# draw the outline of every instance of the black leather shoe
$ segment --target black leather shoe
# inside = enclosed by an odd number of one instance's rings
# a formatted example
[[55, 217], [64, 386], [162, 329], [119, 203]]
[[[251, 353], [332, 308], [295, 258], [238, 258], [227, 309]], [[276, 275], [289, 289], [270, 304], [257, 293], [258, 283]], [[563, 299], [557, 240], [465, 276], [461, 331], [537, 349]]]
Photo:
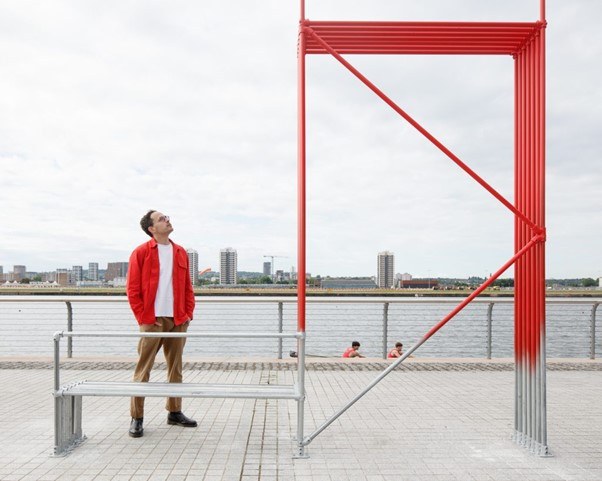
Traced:
[[136, 438], [144, 436], [143, 435], [143, 418], [132, 418], [132, 419], [129, 431], [129, 436]]
[[197, 427], [197, 422], [194, 420], [187, 417], [180, 411], [178, 412], [169, 412], [167, 420], [167, 424], [172, 425], [177, 425], [185, 427]]

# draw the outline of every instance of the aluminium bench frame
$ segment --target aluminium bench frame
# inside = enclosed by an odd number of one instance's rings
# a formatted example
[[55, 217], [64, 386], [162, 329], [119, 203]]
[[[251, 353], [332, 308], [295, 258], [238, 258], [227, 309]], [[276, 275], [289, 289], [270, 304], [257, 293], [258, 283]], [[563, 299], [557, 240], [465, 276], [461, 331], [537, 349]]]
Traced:
[[[287, 399], [303, 403], [305, 396], [304, 388], [298, 382], [292, 385], [218, 384], [148, 382], [144, 383], [136, 382], [89, 381], [81, 380], [61, 386], [60, 375], [60, 342], [63, 337], [70, 339], [74, 337], [151, 337], [174, 338], [179, 337], [228, 338], [234, 337], [257, 338], [287, 338], [304, 339], [305, 335], [301, 333], [267, 333], [263, 332], [241, 333], [222, 332], [200, 333], [134, 333], [112, 332], [65, 332], [61, 331], [54, 334], [54, 456], [62, 456], [67, 454], [86, 439], [82, 429], [83, 407], [82, 397], [86, 396], [125, 397], [183, 397], [190, 398]], [[304, 368], [304, 363], [297, 366]]]

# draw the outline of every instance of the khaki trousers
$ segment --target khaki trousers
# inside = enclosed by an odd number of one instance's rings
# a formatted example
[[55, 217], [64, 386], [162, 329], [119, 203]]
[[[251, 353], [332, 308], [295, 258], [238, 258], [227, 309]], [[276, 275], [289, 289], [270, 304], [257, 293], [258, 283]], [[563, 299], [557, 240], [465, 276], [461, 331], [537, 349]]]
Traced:
[[[133, 378], [133, 382], [148, 382], [157, 353], [162, 346], [167, 365], [167, 380], [171, 383], [182, 383], [182, 356], [186, 338], [155, 338], [141, 337], [138, 344], [138, 350], [139, 358]], [[162, 325], [140, 325], [140, 332], [187, 332], [188, 322], [175, 327], [172, 317], [156, 317], [156, 321]], [[132, 397], [130, 410], [132, 418], [142, 418], [144, 414], [144, 397]], [[170, 412], [181, 411], [181, 398], [167, 398], [166, 409]]]

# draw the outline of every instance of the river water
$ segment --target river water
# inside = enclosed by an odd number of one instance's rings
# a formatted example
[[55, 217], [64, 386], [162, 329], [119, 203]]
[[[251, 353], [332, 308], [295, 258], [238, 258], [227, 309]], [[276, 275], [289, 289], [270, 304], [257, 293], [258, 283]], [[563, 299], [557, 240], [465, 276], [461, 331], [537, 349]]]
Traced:
[[[339, 356], [354, 339], [362, 343], [361, 352], [370, 357], [381, 358], [383, 349], [383, 303], [345, 303], [332, 299], [326, 303], [309, 303], [307, 307], [307, 332], [306, 351], [309, 356]], [[416, 352], [416, 357], [451, 357], [484, 358], [487, 352], [487, 310], [489, 302], [495, 302], [492, 313], [492, 357], [513, 357], [513, 303], [492, 301], [469, 305]], [[30, 302], [26, 300], [13, 302], [0, 302], [0, 356], [48, 356], [52, 354], [52, 334], [59, 330], [67, 330], [67, 308], [65, 302]], [[279, 315], [277, 302], [231, 302], [227, 300], [207, 303], [200, 298], [189, 331], [278, 332]], [[584, 304], [553, 303], [547, 305], [547, 356], [586, 358], [590, 353], [592, 301]], [[453, 308], [455, 304], [409, 302], [400, 304], [391, 303], [388, 308], [387, 344], [390, 349], [398, 339], [407, 349]], [[126, 302], [74, 302], [73, 307], [73, 331], [112, 331], [137, 332], [137, 326]], [[278, 339], [212, 339], [192, 338], [187, 340], [186, 355], [193, 357], [278, 357]], [[136, 356], [136, 340], [132, 338], [77, 338], [73, 340], [73, 356]], [[286, 301], [282, 307], [283, 332], [296, 331], [296, 304]], [[295, 340], [283, 339], [284, 356], [296, 349]], [[596, 342], [597, 353], [602, 353], [602, 334]], [[602, 321], [598, 320], [598, 332], [602, 332]]]

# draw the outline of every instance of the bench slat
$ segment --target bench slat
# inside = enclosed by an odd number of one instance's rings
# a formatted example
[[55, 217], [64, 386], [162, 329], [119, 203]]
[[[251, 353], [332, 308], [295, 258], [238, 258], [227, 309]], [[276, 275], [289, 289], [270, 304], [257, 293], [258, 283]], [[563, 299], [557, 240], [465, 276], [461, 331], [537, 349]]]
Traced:
[[85, 381], [76, 384], [63, 386], [57, 393], [63, 396], [125, 396], [148, 397], [177, 397], [200, 398], [239, 398], [280, 399], [299, 399], [299, 394], [295, 385], [256, 385], [246, 384], [242, 385], [224, 384], [163, 383], [157, 382], [138, 383], [130, 382], [102, 382]]

